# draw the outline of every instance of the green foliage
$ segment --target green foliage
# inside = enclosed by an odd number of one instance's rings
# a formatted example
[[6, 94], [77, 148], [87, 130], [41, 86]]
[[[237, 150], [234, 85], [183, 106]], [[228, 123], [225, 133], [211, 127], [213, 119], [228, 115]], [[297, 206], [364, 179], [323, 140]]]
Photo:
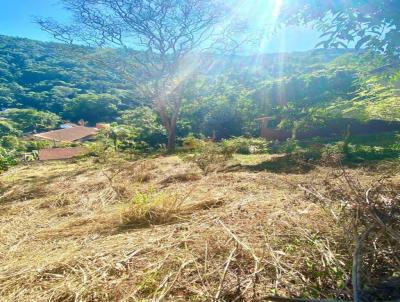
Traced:
[[97, 138], [104, 144], [105, 148], [109, 148], [112, 147], [115, 151], [122, 150], [126, 151], [129, 150], [133, 152], [135, 149], [135, 141], [137, 134], [135, 128], [128, 126], [114, 123], [104, 128], [97, 134]]
[[23, 138], [11, 135], [5, 135], [0, 138], [0, 171], [5, 170], [9, 167], [17, 164], [20, 160], [27, 161], [35, 161], [38, 157], [38, 150], [45, 148], [48, 148], [52, 146], [52, 142], [46, 141], [26, 140]]
[[97, 161], [101, 163], [105, 163], [107, 162], [114, 157], [116, 153], [114, 148], [110, 147], [110, 146], [107, 141], [101, 140], [93, 143], [88, 143], [85, 145], [87, 149], [86, 156], [93, 157], [97, 158]]
[[317, 29], [323, 33], [321, 36], [322, 41], [318, 45], [326, 48], [331, 47], [346, 47], [351, 43], [356, 42], [355, 49], [365, 48], [384, 53], [388, 58], [397, 60], [400, 56], [399, 45], [400, 47], [400, 30], [397, 22], [400, 18], [400, 3], [397, 1], [390, 0], [340, 1], [320, 1], [317, 5], [310, 3], [310, 0], [292, 0], [283, 5], [281, 17], [285, 23], [293, 24], [306, 23], [310, 23], [316, 25]]
[[1, 137], [0, 138], [0, 146], [6, 149], [13, 150], [19, 149], [21, 145], [22, 145], [20, 139], [19, 141], [18, 137], [11, 135], [5, 135]]
[[17, 130], [14, 125], [10, 121], [6, 120], [0, 120], [0, 137], [7, 135], [13, 135], [17, 136], [21, 135], [21, 131]]
[[24, 151], [29, 152], [36, 151], [42, 149], [49, 148], [53, 146], [53, 142], [45, 140], [32, 140], [34, 141], [28, 140], [30, 141], [20, 141], [20, 144], [23, 143], [24, 149]]
[[238, 137], [222, 140], [221, 146], [227, 150], [232, 149], [234, 153], [245, 154], [258, 154], [267, 153], [269, 150], [268, 144], [266, 140], [262, 138], [254, 138]]
[[400, 159], [400, 134], [396, 132], [394, 133], [390, 133], [375, 135], [370, 135], [355, 137], [349, 139], [349, 144], [347, 156], [347, 160], [355, 162], [359, 162], [371, 160], [396, 159]]
[[17, 162], [12, 151], [9, 151], [1, 147], [0, 148], [0, 172], [3, 171], [5, 171], [10, 167], [14, 165], [16, 165]]
[[[98, 63], [96, 49], [86, 47], [53, 43], [46, 43], [23, 39], [0, 36], [0, 110], [8, 108], [32, 108], [42, 111], [50, 111], [64, 117], [64, 106], [69, 103], [79, 95], [94, 94], [110, 94], [126, 103], [134, 100], [129, 84], [114, 75], [108, 67]], [[84, 117], [76, 116], [77, 121]]]
[[182, 149], [185, 151], [192, 152], [197, 151], [201, 151], [204, 147], [207, 142], [203, 139], [201, 139], [197, 138], [192, 135], [188, 135], [188, 136], [182, 139]]
[[285, 140], [287, 141], [274, 143], [270, 146], [271, 148], [271, 152], [280, 154], [278, 153], [292, 154], [301, 149], [301, 148], [299, 145], [299, 141], [293, 138]]
[[91, 93], [87, 94], [81, 94], [77, 96], [71, 100], [65, 105], [64, 110], [64, 116], [69, 119], [74, 121], [78, 121], [82, 119], [88, 122], [93, 125], [97, 122], [106, 122], [114, 120], [118, 114], [118, 106], [120, 103], [119, 99], [109, 94], [96, 94]]
[[137, 147], [137, 149], [140, 145], [142, 150], [155, 148], [160, 145], [166, 143], [166, 133], [164, 128], [161, 124], [156, 113], [149, 107], [141, 106], [134, 109], [128, 110], [122, 112], [118, 122], [131, 128], [135, 129], [136, 135], [135, 139]]
[[38, 111], [34, 109], [9, 109], [0, 113], [0, 117], [6, 118], [12, 122], [18, 130], [25, 132], [36, 131], [44, 131], [54, 129], [61, 121], [59, 117], [55, 114], [50, 112], [44, 111]]
[[[304, 160], [310, 160], [315, 161], [328, 159], [328, 161], [333, 159], [342, 161], [349, 164], [370, 161], [390, 159], [400, 159], [400, 134], [395, 132], [381, 134], [357, 136], [354, 137], [345, 135], [342, 140], [337, 140], [317, 138], [311, 140], [297, 141], [296, 147], [292, 153], [286, 152], [289, 154], [295, 155]], [[283, 148], [284, 144], [280, 145], [280, 152], [285, 151]]]
[[191, 146], [195, 147], [192, 152], [193, 153], [183, 155], [183, 159], [186, 161], [193, 162], [206, 174], [212, 171], [216, 170], [225, 164], [228, 160], [232, 159], [235, 149], [229, 146], [225, 146], [221, 143], [216, 143], [209, 141], [204, 141], [201, 144], [200, 141], [196, 141], [193, 137], [190, 137], [188, 141], [191, 142]]
[[[386, 63], [381, 56], [364, 51], [358, 52], [347, 50], [318, 50], [310, 52], [283, 54], [270, 54], [258, 56], [209, 57], [210, 65], [185, 84], [181, 94], [182, 106], [179, 117], [177, 133], [179, 137], [186, 137], [189, 133], [219, 141], [227, 138], [259, 135], [259, 124], [255, 119], [261, 116], [272, 116], [269, 126], [290, 130], [295, 134], [299, 130], [305, 130], [321, 126], [328, 121], [340, 117], [352, 117], [362, 120], [374, 119], [400, 120], [398, 78], [395, 74], [389, 78], [376, 69]], [[127, 58], [112, 49], [99, 52], [91, 48], [53, 43], [44, 43], [23, 39], [0, 36], [0, 110], [10, 108], [6, 111], [0, 111], [0, 126], [0, 135], [20, 136], [21, 131], [42, 131], [54, 129], [60, 120], [55, 116], [49, 117], [50, 112], [62, 118], [77, 121], [82, 119], [92, 124], [103, 121], [121, 124], [117, 149], [129, 152], [146, 152], [155, 150], [167, 142], [166, 133], [158, 115], [151, 109], [148, 97], [131, 88], [132, 84], [113, 73], [109, 66], [99, 63], [98, 56], [107, 57], [113, 63], [118, 58], [125, 62]], [[6, 116], [8, 112], [18, 112], [13, 118]], [[140, 84], [140, 77], [133, 74], [134, 80]], [[107, 138], [113, 147], [112, 138]]]

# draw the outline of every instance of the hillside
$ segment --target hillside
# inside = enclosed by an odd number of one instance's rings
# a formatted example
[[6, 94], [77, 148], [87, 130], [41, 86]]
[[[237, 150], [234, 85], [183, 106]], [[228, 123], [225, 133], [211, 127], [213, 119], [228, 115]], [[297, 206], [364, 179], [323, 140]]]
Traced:
[[[211, 136], [215, 133], [218, 138], [245, 135], [258, 135], [258, 125], [254, 118], [266, 115], [277, 117], [274, 124], [291, 129], [294, 118], [311, 122], [310, 115], [317, 115], [324, 119], [340, 117], [349, 117], [363, 120], [374, 119], [399, 120], [398, 95], [395, 82], [386, 80], [384, 76], [371, 72], [384, 63], [382, 58], [368, 54], [342, 50], [317, 50], [312, 52], [272, 54], [252, 56], [203, 56], [203, 63], [196, 76], [185, 88], [178, 129], [179, 137], [193, 133]], [[50, 111], [65, 120], [78, 121], [82, 119], [92, 124], [99, 122], [109, 122], [130, 123], [122, 116], [138, 106], [147, 106], [151, 103], [134, 88], [131, 81], [140, 81], [140, 76], [133, 75], [134, 79], [123, 78], [110, 67], [109, 61], [127, 59], [114, 51], [101, 51], [90, 48], [56, 43], [46, 43], [25, 39], [0, 36], [0, 109], [13, 108], [31, 108], [42, 111]], [[99, 59], [107, 57], [107, 63]]]
[[90, 93], [101, 94], [111, 93], [126, 101], [131, 98], [126, 83], [117, 79], [99, 63], [91, 57], [95, 50], [84, 47], [54, 43], [47, 43], [26, 39], [0, 36], [0, 85], [1, 108], [34, 108], [40, 110], [48, 110], [60, 115], [67, 102], [77, 95]]
[[[132, 81], [140, 81], [137, 69], [132, 71], [133, 80], [123, 79], [109, 66], [99, 61], [98, 55], [106, 54], [109, 60], [126, 59], [113, 50], [102, 50], [0, 36], [0, 102], [0, 154], [0, 298], [5, 301], [206, 301], [224, 302], [245, 301], [283, 301], [271, 296], [319, 299], [349, 300], [361, 293], [366, 301], [397, 300], [400, 296], [399, 265], [400, 181], [399, 175], [400, 135], [393, 126], [388, 133], [359, 131], [354, 136], [350, 128], [335, 137], [300, 138], [299, 132], [321, 129], [331, 121], [342, 124], [357, 121], [357, 127], [363, 129], [363, 122], [373, 119], [396, 121], [400, 120], [398, 78], [378, 69], [385, 62], [381, 57], [367, 52], [318, 50], [312, 52], [250, 56], [204, 56], [204, 65], [182, 84], [177, 132], [177, 145], [173, 152], [166, 153], [166, 126], [161, 123], [160, 112], [150, 106], [148, 97], [133, 88]], [[65, 120], [93, 124], [104, 121], [93, 141], [54, 142], [31, 139], [30, 134], [57, 128]], [[85, 153], [68, 161], [37, 161], [40, 149], [78, 146]], [[259, 116], [268, 116], [270, 126], [289, 133], [289, 139], [278, 141], [259, 138]]]
[[[278, 170], [259, 169], [261, 162], [273, 160], [270, 156], [241, 156], [242, 168], [235, 171], [203, 174], [196, 166], [183, 162], [176, 156], [128, 162], [115, 159], [102, 165], [93, 160], [39, 163], [16, 167], [0, 176], [0, 262], [0, 295], [4, 301], [209, 301], [239, 301], [231, 298], [241, 296], [240, 301], [254, 301], [270, 295], [322, 298], [345, 298], [351, 296], [351, 290], [348, 283], [352, 258], [348, 237], [341, 221], [336, 219], [341, 209], [325, 210], [319, 205], [310, 201], [299, 186], [307, 183], [318, 189], [324, 189], [324, 179], [328, 179], [334, 170], [322, 167], [315, 168], [307, 173], [294, 171], [283, 174]], [[350, 177], [357, 177], [366, 188], [382, 177], [380, 173], [360, 168], [347, 171]], [[391, 175], [391, 180], [400, 185], [400, 177]]]
[[400, 0], [326, 1], [296, 0], [239, 1], [193, 0], [64, 0], [32, 1], [0, 0], [0, 302], [370, 302], [400, 302]]
[[[63, 103], [80, 94], [93, 93], [97, 94], [108, 93], [118, 97], [122, 102], [127, 103], [132, 100], [131, 88], [128, 82], [116, 76], [110, 68], [100, 63], [95, 54], [102, 56], [96, 49], [81, 46], [67, 45], [56, 43], [48, 43], [25, 39], [4, 36], [0, 36], [0, 60], [1, 108], [14, 107], [29, 107], [41, 110], [48, 110], [58, 114], [63, 111]], [[231, 70], [240, 70], [244, 73], [249, 72], [264, 78], [264, 79], [279, 76], [313, 70], [320, 64], [327, 64], [345, 52], [341, 51], [321, 51], [314, 54], [309, 53], [264, 55], [259, 57], [208, 57], [208, 64], [213, 66], [210, 71], [206, 65], [203, 71], [208, 70], [211, 75], [227, 73]], [[286, 63], [284, 67], [277, 65], [278, 58]], [[112, 52], [107, 55], [118, 57], [118, 52]]]

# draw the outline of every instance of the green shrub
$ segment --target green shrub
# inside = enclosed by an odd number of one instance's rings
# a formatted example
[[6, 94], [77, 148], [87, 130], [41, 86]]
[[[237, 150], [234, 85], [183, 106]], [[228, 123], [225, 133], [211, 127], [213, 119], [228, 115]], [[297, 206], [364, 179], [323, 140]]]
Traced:
[[0, 138], [0, 146], [6, 149], [19, 149], [21, 144], [20, 139], [19, 141], [18, 137], [11, 135], [5, 135]]
[[12, 122], [8, 120], [0, 120], [0, 137], [6, 135], [19, 136], [23, 133], [22, 132], [18, 130]]
[[87, 149], [87, 153], [86, 151], [85, 156], [95, 157], [97, 158], [98, 162], [103, 163], [107, 162], [108, 159], [114, 157], [116, 153], [115, 149], [107, 145], [102, 141], [98, 141], [96, 142], [90, 143], [86, 143], [85, 146]]
[[355, 161], [366, 160], [374, 160], [393, 159], [400, 158], [400, 150], [398, 149], [392, 148], [392, 146], [383, 147], [377, 146], [369, 146], [351, 145], [351, 150], [349, 153], [348, 158]]
[[215, 170], [219, 167], [224, 164], [233, 157], [234, 151], [232, 148], [225, 148], [220, 144], [215, 143], [211, 142], [207, 142], [203, 141], [204, 144], [195, 151], [194, 153], [184, 156], [183, 159], [194, 163], [206, 174], [211, 171]]
[[134, 109], [128, 110], [121, 112], [121, 117], [117, 120], [119, 124], [131, 127], [135, 130], [135, 140], [136, 144], [135, 149], [145, 151], [152, 151], [157, 148], [161, 145], [166, 143], [166, 132], [159, 119], [158, 115], [149, 107], [145, 106], [141, 106]]
[[222, 140], [221, 144], [223, 148], [232, 150], [234, 153], [245, 154], [259, 154], [268, 153], [269, 149], [268, 144], [266, 140], [261, 138], [248, 138], [240, 136], [241, 137], [235, 137], [230, 139]]
[[191, 152], [196, 151], [200, 151], [204, 148], [207, 143], [206, 141], [195, 137], [192, 135], [190, 135], [182, 139], [182, 149], [185, 151]]
[[156, 192], [157, 190], [151, 189], [147, 192], [137, 192], [133, 197], [130, 202], [122, 207], [121, 215], [122, 223], [127, 226], [137, 227], [149, 225], [155, 225], [168, 223], [177, 220], [179, 212], [181, 211], [184, 198], [176, 193]]
[[283, 153], [288, 154], [292, 154], [297, 152], [302, 149], [299, 144], [299, 141], [294, 139], [287, 139], [286, 141], [282, 142], [276, 142], [274, 143], [270, 146], [271, 148], [272, 153], [276, 153], [281, 154]]
[[44, 140], [39, 140], [37, 141], [25, 141], [23, 142], [24, 146], [24, 151], [31, 152], [35, 150], [45, 149], [46, 148], [50, 148], [53, 144], [52, 142]]
[[0, 172], [3, 171], [5, 171], [10, 167], [17, 164], [16, 158], [14, 157], [14, 153], [11, 151], [9, 151], [1, 147], [0, 148]]

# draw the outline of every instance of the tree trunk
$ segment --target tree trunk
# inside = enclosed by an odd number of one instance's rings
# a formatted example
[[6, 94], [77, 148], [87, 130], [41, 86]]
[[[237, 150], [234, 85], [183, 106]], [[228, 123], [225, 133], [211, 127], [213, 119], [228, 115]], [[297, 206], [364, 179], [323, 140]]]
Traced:
[[175, 149], [176, 141], [176, 127], [172, 128], [168, 131], [168, 135], [167, 152], [169, 153], [173, 153]]
[[168, 130], [168, 135], [167, 152], [169, 153], [173, 153], [175, 149], [176, 141], [176, 137], [177, 119], [177, 114], [174, 114], [174, 115], [170, 123], [170, 127], [166, 130]]
[[[181, 104], [181, 100], [179, 99], [173, 102], [173, 106], [170, 106], [171, 110], [168, 110], [167, 105], [169, 103], [166, 98], [157, 99], [154, 105], [155, 110], [158, 112], [162, 123], [166, 129], [168, 137], [167, 148], [167, 153], [173, 153], [175, 149], [176, 141], [176, 136], [177, 122], [179, 114]], [[171, 114], [167, 112], [172, 111]]]

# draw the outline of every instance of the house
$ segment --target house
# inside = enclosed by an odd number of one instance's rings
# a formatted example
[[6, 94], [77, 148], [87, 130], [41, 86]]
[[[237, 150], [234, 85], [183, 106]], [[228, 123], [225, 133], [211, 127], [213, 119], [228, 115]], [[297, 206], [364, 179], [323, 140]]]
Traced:
[[35, 134], [32, 136], [36, 139], [47, 140], [55, 142], [53, 143], [60, 142], [81, 142], [88, 141], [94, 139], [96, 134], [99, 129], [93, 127], [77, 126], [70, 126], [72, 127], [61, 129], [55, 130], [47, 132]]
[[72, 147], [68, 148], [52, 148], [42, 149], [38, 151], [38, 157], [40, 161], [54, 160], [58, 160], [69, 159], [74, 157], [79, 156], [85, 153], [86, 149], [82, 147]]
[[38, 158], [40, 161], [69, 159], [83, 154], [87, 151], [84, 147], [62, 147], [62, 143], [76, 143], [94, 140], [96, 135], [99, 130], [98, 128], [91, 127], [87, 127], [70, 123], [62, 124], [62, 129], [55, 130], [47, 132], [35, 134], [31, 137], [34, 139], [51, 141], [54, 142], [54, 148], [50, 148], [42, 149], [38, 151]]

